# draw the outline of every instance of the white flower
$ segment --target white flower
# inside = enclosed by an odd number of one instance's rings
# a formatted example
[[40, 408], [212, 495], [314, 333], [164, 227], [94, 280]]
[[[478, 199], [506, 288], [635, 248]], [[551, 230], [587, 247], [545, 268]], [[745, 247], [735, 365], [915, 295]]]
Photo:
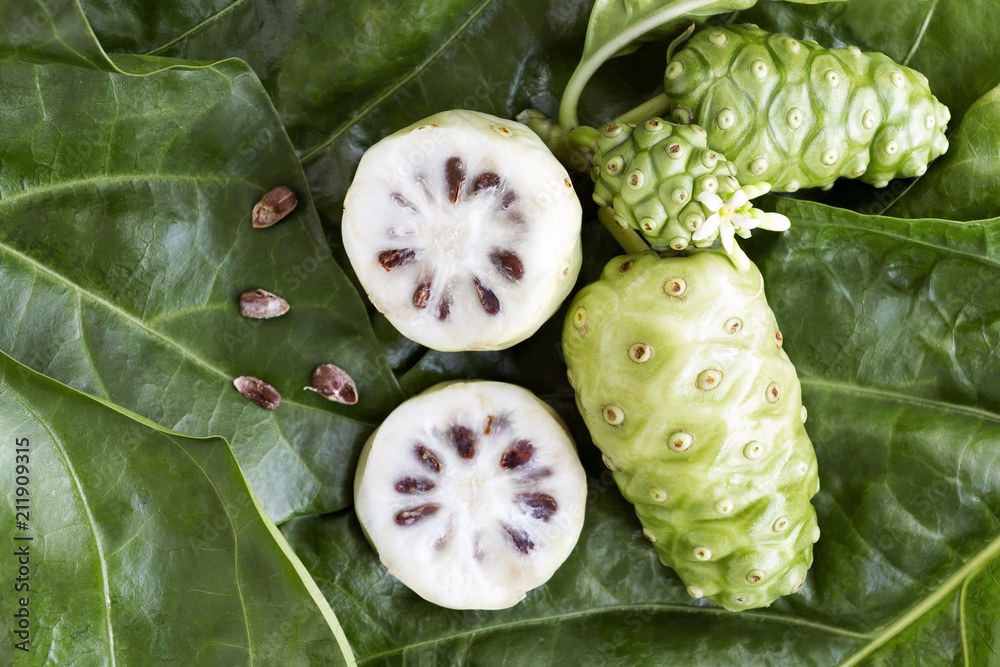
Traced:
[[712, 214], [697, 229], [692, 236], [693, 241], [702, 241], [718, 235], [727, 253], [733, 256], [735, 243], [734, 236], [738, 235], [743, 238], [750, 238], [752, 228], [759, 228], [774, 231], [786, 231], [791, 224], [786, 216], [780, 214], [764, 212], [754, 208], [748, 200], [766, 193], [771, 188], [767, 182], [744, 186], [734, 192], [728, 201], [724, 201], [715, 193], [702, 192], [697, 198]]

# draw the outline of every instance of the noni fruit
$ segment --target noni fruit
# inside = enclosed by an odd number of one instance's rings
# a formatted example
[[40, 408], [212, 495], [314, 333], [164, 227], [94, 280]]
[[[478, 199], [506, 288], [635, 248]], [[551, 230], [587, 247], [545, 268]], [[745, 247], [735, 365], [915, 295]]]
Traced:
[[590, 144], [594, 151], [594, 163], [591, 173], [595, 186], [593, 198], [598, 205], [611, 207], [616, 222], [620, 227], [637, 229], [652, 248], [682, 250], [691, 245], [701, 248], [711, 246], [717, 238], [742, 269], [746, 262], [741, 252], [734, 248], [734, 235], [749, 237], [751, 229], [758, 227], [780, 231], [788, 228], [790, 221], [783, 215], [763, 212], [751, 206], [748, 200], [767, 191], [770, 185], [763, 183], [742, 187], [736, 177], [736, 166], [720, 154], [708, 148], [706, 131], [697, 125], [677, 125], [658, 118], [652, 118], [641, 124], [610, 123], [601, 131], [591, 130]]
[[439, 384], [399, 405], [369, 438], [361, 453], [355, 481], [355, 505], [360, 524], [388, 572], [426, 600], [453, 609], [504, 609], [521, 601], [529, 590], [545, 584], [571, 553], [582, 531], [587, 493], [586, 477], [570, 434], [554, 410], [526, 389], [507, 383], [488, 381], [463, 381]]
[[699, 123], [708, 133], [708, 146], [727, 155], [737, 166], [737, 178], [746, 182], [767, 181], [779, 192], [832, 184], [839, 177], [856, 178], [883, 188], [891, 178], [923, 175], [929, 162], [944, 153], [949, 145], [944, 133], [951, 114], [931, 93], [925, 76], [878, 53], [864, 53], [855, 47], [825, 49], [811, 40], [801, 41], [785, 35], [769, 33], [752, 25], [708, 27], [694, 34], [681, 50], [670, 57], [665, 74], [665, 92], [673, 104], [672, 118], [679, 123]]
[[815, 454], [804, 427], [806, 415], [795, 370], [782, 348], [782, 337], [765, 299], [762, 277], [754, 265], [741, 272], [720, 252], [710, 250], [664, 260], [651, 253], [617, 258], [606, 265], [600, 280], [579, 291], [568, 312], [562, 343], [578, 407], [620, 490], [634, 505], [644, 533], [658, 551], [661, 561], [675, 570], [693, 597], [705, 597], [733, 611], [762, 607], [802, 587], [820, 533], [810, 500], [819, 487]]
[[505, 349], [531, 336], [556, 310], [572, 289], [583, 259], [580, 236], [582, 209], [568, 173], [533, 131], [520, 123], [469, 110], [449, 110], [430, 116], [379, 141], [364, 153], [345, 199], [342, 226], [344, 249], [370, 301], [401, 334], [427, 347], [444, 351]]

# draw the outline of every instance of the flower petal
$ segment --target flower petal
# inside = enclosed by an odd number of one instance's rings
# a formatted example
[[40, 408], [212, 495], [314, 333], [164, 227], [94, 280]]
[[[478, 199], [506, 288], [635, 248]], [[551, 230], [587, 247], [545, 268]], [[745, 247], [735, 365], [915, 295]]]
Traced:
[[771, 231], [782, 232], [790, 228], [790, 220], [785, 216], [779, 213], [767, 212], [758, 220], [757, 227]]
[[692, 235], [692, 240], [697, 241], [706, 239], [717, 231], [721, 224], [721, 218], [718, 213], [713, 213], [696, 229]]
[[742, 189], [737, 189], [732, 195], [726, 205], [728, 207], [734, 210], [741, 208], [749, 202], [749, 198], [746, 192]]
[[715, 193], [707, 192], [703, 192], [698, 195], [697, 199], [707, 208], [713, 213], [718, 212], [725, 202]]
[[734, 245], [734, 231], [732, 225], [723, 225], [720, 229], [721, 242], [727, 253], [732, 254]]

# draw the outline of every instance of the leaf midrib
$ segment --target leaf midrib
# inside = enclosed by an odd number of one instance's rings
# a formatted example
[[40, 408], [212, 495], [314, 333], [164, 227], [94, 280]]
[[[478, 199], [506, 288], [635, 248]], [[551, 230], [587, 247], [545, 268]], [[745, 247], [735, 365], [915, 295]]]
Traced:
[[411, 69], [397, 81], [388, 86], [373, 100], [334, 130], [330, 137], [311, 148], [302, 151], [300, 161], [304, 165], [312, 160], [321, 152], [336, 141], [350, 129], [401, 88], [426, 70], [434, 60], [450, 46], [486, 8], [490, 6], [496, 0], [482, 0], [467, 16], [442, 42], [439, 46], [432, 51], [417, 65]]
[[2, 389], [21, 405], [47, 433], [50, 440], [60, 453], [70, 477], [79, 497], [88, 521], [94, 539], [101, 570], [107, 633], [109, 645], [108, 650], [111, 667], [116, 666], [114, 633], [111, 619], [111, 606], [109, 580], [106, 557], [104, 553], [104, 548], [92, 513], [87, 498], [74, 467], [61, 440], [52, 430], [47, 422], [29, 406], [27, 402], [14, 392], [9, 386], [3, 385]]
[[823, 379], [813, 376], [800, 377], [800, 384], [836, 391], [848, 392], [875, 397], [894, 402], [910, 404], [914, 406], [931, 408], [964, 414], [969, 416], [1000, 423], [1000, 414], [983, 409], [949, 402], [904, 394], [881, 388], [867, 387], [847, 382], [842, 382]]
[[[8, 244], [0, 240], [0, 252], [5, 252], [66, 286], [112, 312], [177, 351], [197, 365], [210, 371], [228, 381], [233, 380], [231, 376], [198, 355], [189, 350], [179, 342], [150, 327], [143, 321], [96, 294], [77, 284], [62, 274], [58, 273]], [[282, 402], [307, 411], [329, 415], [330, 413], [320, 408], [283, 397]], [[373, 424], [350, 417], [340, 417], [351, 422], [367, 426]], [[1, 203], [9, 201], [5, 198]]]
[[[724, 616], [731, 619], [733, 613], [717, 607], [695, 606], [661, 603], [618, 605], [596, 608], [592, 608], [552, 615], [522, 619], [472, 628], [456, 633], [424, 640], [366, 656], [357, 660], [359, 665], [401, 653], [416, 648], [433, 645], [486, 632], [501, 631], [511, 628], [540, 624], [546, 624], [599, 614], [642, 611], [661, 612], [673, 612]], [[833, 634], [859, 639], [871, 639], [876, 633], [857, 633], [849, 630], [788, 616], [769, 615], [748, 611], [739, 613], [742, 618], [752, 618], [756, 620], [807, 627]]]

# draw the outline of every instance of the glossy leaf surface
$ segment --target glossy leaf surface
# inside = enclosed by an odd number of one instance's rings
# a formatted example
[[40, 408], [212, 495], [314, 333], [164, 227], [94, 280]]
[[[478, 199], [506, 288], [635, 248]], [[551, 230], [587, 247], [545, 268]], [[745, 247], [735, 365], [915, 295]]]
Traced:
[[258, 504], [224, 439], [194, 439], [174, 433], [41, 375], [0, 353], [0, 455], [4, 464], [0, 488], [9, 500], [0, 511], [6, 538], [3, 634], [3, 663], [18, 665], [68, 664], [111, 665], [118, 664], [353, 665], [353, 657], [335, 617], [299, 561]]

